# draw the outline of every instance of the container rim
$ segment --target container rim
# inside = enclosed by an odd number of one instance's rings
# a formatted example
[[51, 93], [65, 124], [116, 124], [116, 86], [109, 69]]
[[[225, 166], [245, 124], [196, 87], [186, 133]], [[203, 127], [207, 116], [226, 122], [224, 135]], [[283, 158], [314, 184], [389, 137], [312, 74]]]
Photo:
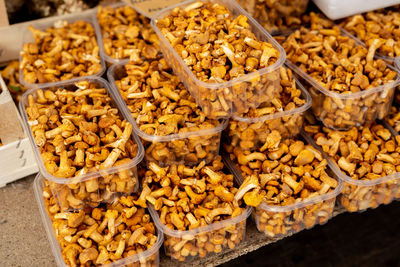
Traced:
[[[387, 182], [396, 180], [400, 180], [400, 172], [398, 172], [372, 180], [356, 180], [345, 174], [338, 166], [332, 158], [321, 149], [321, 147], [316, 144], [312, 137], [302, 130], [302, 134], [306, 140], [322, 153], [323, 157], [326, 158], [329, 166], [332, 170], [339, 178], [341, 180], [347, 183], [358, 186], [373, 186]], [[392, 135], [399, 135], [393, 130], [395, 129], [390, 129], [386, 123], [382, 124], [391, 131]]]
[[251, 123], [264, 122], [269, 120], [278, 119], [286, 116], [298, 114], [303, 113], [309, 109], [311, 107], [312, 103], [312, 99], [310, 95], [306, 89], [304, 87], [293, 75], [293, 79], [294, 78], [297, 85], [301, 91], [302, 95], [305, 99], [306, 103], [301, 106], [291, 110], [283, 111], [274, 113], [259, 117], [252, 118], [248, 117], [243, 117], [239, 115], [232, 115], [232, 119], [238, 121], [247, 123]]
[[[52, 231], [52, 225], [50, 217], [46, 210], [44, 201], [42, 196], [42, 192], [44, 180], [44, 177], [39, 173], [34, 180], [33, 185], [34, 193], [37, 203], [41, 219], [44, 226], [51, 249], [56, 260], [57, 266], [67, 266], [64, 261], [62, 256], [60, 252], [61, 250], [60, 244], [55, 236], [54, 231]], [[153, 255], [158, 252], [160, 248], [163, 243], [163, 236], [162, 232], [157, 229], [157, 240], [155, 244], [147, 250], [129, 257], [121, 259], [117, 261], [103, 266], [111, 267], [124, 266], [131, 263], [147, 258]]]
[[[91, 24], [95, 33], [96, 42], [99, 49], [99, 55], [100, 63], [102, 68], [98, 73], [91, 75], [79, 77], [75, 77], [64, 81], [69, 81], [74, 82], [82, 78], [88, 78], [101, 77], [105, 73], [106, 69], [106, 65], [102, 56], [101, 51], [101, 46], [99, 42], [101, 35], [96, 27], [95, 22], [93, 16], [93, 8], [87, 14], [86, 13], [87, 17], [81, 17], [82, 14], [79, 13], [75, 14], [71, 14], [64, 18], [54, 17], [51, 21], [37, 22], [30, 24], [39, 29], [43, 30], [50, 27], [54, 27], [54, 23], [60, 20], [67, 21], [70, 23], [78, 20], [82, 20]], [[24, 76], [23, 70], [20, 66], [19, 71], [19, 75], [20, 83], [28, 89], [40, 87], [44, 87], [54, 86], [58, 83], [65, 82], [61, 80], [56, 82], [36, 83], [30, 83], [25, 81]], [[24, 30], [22, 43], [20, 47], [20, 51], [23, 51], [23, 47], [25, 43], [28, 43], [27, 39], [32, 35], [28, 27], [27, 29]], [[22, 62], [22, 55], [20, 52], [19, 58], [19, 62]]]
[[[182, 59], [161, 32], [156, 24], [157, 20], [163, 17], [173, 9], [177, 7], [182, 7], [195, 2], [206, 2], [206, 0], [188, 0], [183, 2], [182, 2], [161, 10], [152, 17], [151, 21], [151, 25], [161, 42], [163, 42], [170, 51], [175, 59], [177, 60], [190, 79], [199, 86], [215, 90], [224, 87], [231, 87], [235, 84], [251, 80], [265, 74], [273, 72], [283, 65], [286, 59], [286, 55], [285, 51], [275, 40], [253, 17], [234, 1], [230, 0], [226, 0], [231, 3], [225, 6], [231, 13], [234, 9], [248, 18], [250, 24], [266, 38], [270, 44], [272, 44], [280, 53], [278, 60], [273, 64], [269, 66], [247, 74], [237, 78], [221, 83], [216, 82], [214, 83], [209, 83], [199, 80], [187, 66]], [[215, 2], [219, 0], [210, 0], [208, 1]]]
[[40, 172], [46, 179], [59, 184], [73, 184], [86, 181], [90, 179], [98, 177], [103, 174], [112, 174], [124, 169], [129, 169], [138, 165], [142, 160], [144, 156], [144, 148], [140, 140], [133, 130], [131, 135], [139, 147], [136, 156], [127, 163], [119, 166], [114, 166], [106, 169], [88, 173], [84, 175], [67, 178], [60, 178], [53, 175], [48, 172], [41, 157], [38, 147], [37, 147], [31, 130], [29, 124], [27, 115], [24, 104], [27, 100], [28, 96], [39, 90], [45, 90], [54, 87], [63, 87], [74, 84], [77, 81], [82, 81], [96, 82], [106, 89], [106, 92], [110, 95], [121, 114], [122, 117], [128, 122], [134, 125], [131, 116], [128, 116], [123, 108], [119, 99], [111, 89], [107, 81], [99, 77], [88, 78], [82, 77], [74, 81], [69, 80], [57, 83], [51, 86], [42, 86], [28, 90], [23, 94], [19, 103], [19, 107], [22, 118], [24, 130], [28, 137], [36, 159]]
[[153, 135], [147, 134], [141, 130], [139, 128], [131, 114], [116, 84], [115, 76], [115, 72], [117, 68], [124, 66], [129, 63], [129, 60], [124, 60], [120, 62], [111, 66], [107, 72], [107, 76], [113, 90], [117, 95], [121, 103], [124, 103], [123, 107], [132, 119], [133, 123], [133, 128], [136, 134], [146, 141], [155, 142], [167, 142], [177, 140], [190, 138], [196, 136], [202, 136], [211, 135], [222, 132], [228, 125], [229, 119], [224, 119], [220, 122], [218, 126], [210, 129], [205, 129], [197, 131], [191, 131], [182, 133], [178, 133], [162, 136]]
[[[334, 190], [328, 193], [324, 194], [320, 196], [316, 196], [309, 199], [302, 200], [296, 203], [284, 206], [271, 205], [266, 203], [267, 202], [263, 202], [255, 209], [260, 209], [269, 211], [274, 212], [287, 212], [306, 207], [307, 206], [325, 201], [330, 199], [335, 198], [340, 194], [343, 188], [343, 181], [337, 177], [336, 178], [338, 184]], [[231, 171], [240, 182], [242, 184], [245, 180], [242, 174], [235, 164], [234, 164], [225, 150], [223, 153], [223, 159], [226, 164]], [[304, 140], [309, 143], [305, 137]]]

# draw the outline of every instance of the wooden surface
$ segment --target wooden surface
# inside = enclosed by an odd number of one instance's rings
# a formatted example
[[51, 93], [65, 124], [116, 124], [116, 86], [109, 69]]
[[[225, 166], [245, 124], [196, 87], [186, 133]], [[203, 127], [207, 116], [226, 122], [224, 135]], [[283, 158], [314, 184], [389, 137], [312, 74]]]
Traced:
[[10, 25], [9, 24], [6, 8], [5, 4], [5, 0], [0, 0], [0, 27], [6, 26]]

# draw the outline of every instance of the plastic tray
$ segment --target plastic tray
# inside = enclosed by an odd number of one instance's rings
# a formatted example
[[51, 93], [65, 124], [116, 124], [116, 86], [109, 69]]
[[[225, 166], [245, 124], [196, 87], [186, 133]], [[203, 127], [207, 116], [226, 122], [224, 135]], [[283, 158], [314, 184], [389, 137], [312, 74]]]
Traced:
[[309, 0], [299, 0], [279, 1], [275, 1], [272, 5], [274, 6], [269, 8], [265, 2], [272, 2], [274, 1], [262, 0], [255, 1], [241, 0], [236, 1], [258, 22], [269, 32], [273, 35], [278, 35], [288, 30], [291, 30], [300, 26], [297, 22], [292, 25], [284, 25], [291, 23], [288, 21], [294, 17], [298, 18], [300, 23], [300, 17], [306, 10], [308, 6]]
[[[395, 81], [362, 91], [348, 94], [340, 94], [329, 90], [321, 85], [314, 79], [290, 61], [288, 59], [286, 63], [297, 75], [300, 81], [309, 91], [312, 98], [312, 109], [315, 116], [322, 121], [324, 125], [330, 128], [340, 130], [345, 130], [353, 126], [359, 126], [377, 119], [382, 119], [389, 113], [392, 102], [395, 89], [400, 83], [400, 75], [398, 73]], [[389, 65], [390, 68], [395, 69]]]
[[[171, 257], [173, 259], [180, 261], [189, 262], [196, 259], [205, 257], [215, 253], [216, 254], [220, 254], [239, 245], [245, 239], [246, 229], [246, 219], [250, 216], [252, 209], [251, 207], [247, 207], [241, 214], [235, 217], [190, 230], [183, 231], [171, 229], [162, 223], [158, 213], [152, 205], [147, 201], [149, 211], [158, 230], [164, 233], [164, 247], [166, 255]], [[237, 185], [241, 182], [234, 176]], [[219, 240], [214, 240], [215, 238], [219, 238]], [[224, 239], [221, 241], [221, 237]]]
[[341, 0], [313, 0], [316, 5], [322, 10], [327, 17], [334, 20], [365, 12], [372, 10], [383, 8], [394, 5], [399, 4], [400, 2], [399, 0], [349, 0], [345, 1]]
[[[381, 54], [378, 50], [375, 53], [375, 57], [379, 59], [381, 59], [390, 64], [395, 65], [395, 59], [400, 57], [392, 57]], [[364, 41], [363, 41], [342, 27], [337, 25], [335, 26], [339, 27], [343, 34], [344, 34], [351, 37], [353, 39], [360, 44], [366, 47], [368, 47], [367, 46]], [[397, 69], [399, 68], [397, 67], [396, 67]]]
[[[298, 232], [304, 229], [310, 229], [316, 225], [321, 225], [326, 223], [333, 215], [333, 210], [335, 206], [336, 197], [339, 195], [343, 188], [343, 182], [336, 177], [338, 184], [335, 190], [323, 195], [300, 201], [294, 204], [285, 206], [269, 205], [264, 202], [255, 208], [253, 215], [258, 230], [270, 238], [281, 238]], [[236, 165], [231, 160], [227, 153], [224, 153], [223, 159], [227, 166], [235, 176], [242, 184], [245, 179]], [[331, 177], [335, 177], [333, 174]]]
[[[111, 65], [113, 64], [117, 64], [127, 59], [127, 58], [122, 59], [114, 58], [109, 55], [105, 52], [103, 38], [102, 30], [97, 18], [98, 6], [95, 10], [94, 15], [95, 28], [99, 34], [98, 39], [99, 37], [100, 52], [102, 57], [107, 63]], [[128, 5], [128, 4], [123, 2], [119, 2], [119, 3], [101, 5], [104, 7], [110, 7], [114, 9]], [[150, 20], [149, 22], [149, 27], [150, 25]]]
[[[96, 205], [100, 202], [105, 202], [112, 201], [115, 195], [122, 193], [128, 194], [136, 191], [139, 185], [136, 167], [143, 158], [144, 150], [139, 138], [132, 132], [132, 137], [138, 146], [136, 157], [125, 164], [94, 172], [90, 172], [84, 175], [67, 178], [62, 178], [56, 177], [48, 172], [41, 157], [39, 149], [36, 145], [28, 120], [27, 114], [25, 108], [27, 104], [28, 96], [33, 94], [38, 90], [55, 90], [58, 88], [67, 88], [75, 83], [71, 81], [65, 81], [57, 84], [52, 87], [41, 87], [29, 90], [23, 95], [19, 105], [21, 114], [23, 119], [23, 125], [27, 134], [34, 152], [40, 173], [50, 182], [53, 194], [58, 200], [62, 210], [78, 209], [82, 208], [86, 205]], [[100, 88], [105, 88], [113, 103], [117, 107], [120, 112], [122, 117], [133, 125], [134, 123], [130, 115], [125, 113], [118, 98], [110, 88], [109, 84], [102, 78], [94, 77], [96, 78], [80, 78], [74, 82], [84, 80], [99, 84]], [[85, 187], [88, 182], [98, 183], [99, 189], [91, 194], [80, 197], [78, 202], [76, 196], [79, 192], [75, 195], [76, 190], [82, 189], [86, 193]], [[117, 187], [115, 189], [105, 188], [111, 185], [116, 178], [122, 179], [119, 182], [123, 183], [128, 189], [121, 189]], [[113, 193], [106, 192], [110, 190]]]
[[[161, 166], [165, 166], [173, 164], [177, 164], [196, 165], [205, 159], [207, 163], [211, 161], [218, 155], [219, 151], [221, 136], [222, 131], [228, 126], [228, 120], [224, 120], [215, 128], [191, 132], [179, 133], [163, 136], [150, 135], [140, 130], [136, 123], [132, 118], [134, 131], [141, 139], [145, 147], [145, 157], [147, 161], [156, 161]], [[108, 71], [108, 78], [114, 91], [119, 93], [120, 101], [124, 102], [115, 81], [127, 75], [124, 67], [129, 61], [125, 60], [125, 61], [112, 66]], [[195, 148], [196, 145], [200, 145], [201, 149], [207, 151], [205, 157], [198, 157]], [[161, 150], [167, 151], [161, 157], [151, 154]], [[130, 112], [125, 104], [124, 105], [125, 112], [130, 115]], [[183, 141], [185, 145], [181, 145]]]
[[[44, 200], [42, 194], [44, 186], [44, 179], [39, 173], [36, 177], [33, 183], [33, 187], [35, 196], [38, 206], [41, 217], [52, 251], [56, 261], [57, 266], [64, 267], [68, 266], [64, 261], [61, 253], [62, 249], [55, 235], [50, 216], [47, 212]], [[130, 265], [131, 266], [149, 266], [154, 267], [159, 266], [159, 250], [163, 242], [163, 236], [161, 232], [157, 229], [157, 241], [152, 247], [147, 250], [143, 252], [130, 257], [121, 259], [121, 260], [102, 266], [113, 267], [117, 267]]]
[[[334, 160], [329, 157], [314, 141], [311, 137], [304, 133], [304, 138], [321, 152], [328, 162], [329, 166], [339, 179], [345, 183], [341, 194], [338, 198], [340, 204], [350, 212], [360, 212], [370, 208], [375, 208], [382, 204], [389, 204], [394, 200], [400, 198], [400, 172], [396, 173], [376, 179], [370, 180], [356, 180], [342, 172]], [[393, 135], [395, 135], [395, 131], [386, 125], [386, 127], [390, 129]]]
[[[230, 124], [228, 128], [228, 134], [232, 146], [239, 146], [242, 141], [246, 143], [251, 142], [252, 146], [252, 150], [260, 147], [264, 145], [269, 134], [274, 130], [278, 131], [282, 138], [288, 138], [296, 136], [300, 133], [304, 120], [305, 113], [311, 106], [312, 101], [311, 97], [301, 84], [301, 83], [296, 80], [296, 84], [302, 93], [302, 97], [306, 100], [306, 104], [291, 110], [279, 112], [256, 118], [250, 118], [233, 115], [230, 121]], [[248, 129], [254, 130], [253, 139], [251, 140], [245, 138], [241, 138], [242, 133]], [[235, 128], [241, 128], [239, 130]], [[247, 148], [241, 147], [245, 149]]]
[[[63, 81], [52, 82], [44, 83], [30, 83], [26, 82], [24, 78], [23, 70], [21, 67], [19, 76], [20, 78], [20, 83], [28, 89], [40, 87], [46, 87], [53, 86], [60, 82], [70, 81], [71, 82], [75, 81], [81, 78], [92, 78], [97, 76], [100, 77], [103, 75], [106, 70], [106, 66], [104, 61], [100, 52], [101, 43], [99, 42], [101, 35], [95, 25], [92, 12], [91, 12], [86, 16], [82, 18], [82, 14], [78, 13], [76, 15], [72, 15], [67, 18], [60, 19], [59, 17], [55, 17], [52, 19], [44, 21], [35, 22], [31, 24], [34, 28], [44, 30], [50, 27], [53, 27], [55, 22], [62, 20], [63, 21], [67, 21], [70, 23], [81, 20], [91, 23], [95, 31], [96, 38], [99, 49], [99, 56], [102, 67], [101, 71], [94, 75], [78, 77], [71, 79]], [[22, 43], [21, 50], [22, 51], [23, 44], [27, 43], [34, 42], [33, 36], [29, 29], [27, 29], [24, 34]], [[22, 59], [22, 55], [21, 54], [19, 59], [20, 63]]]
[[[228, 0], [212, 0], [211, 3], [218, 3], [229, 9], [234, 18], [241, 14], [246, 16], [253, 32], [258, 40], [271, 43], [279, 52], [280, 56], [277, 61], [272, 65], [259, 70], [231, 80], [223, 83], [208, 83], [199, 80], [187, 66], [156, 25], [157, 20], [166, 17], [175, 7], [183, 7], [199, 0], [189, 0], [162, 10], [153, 17], [151, 23], [160, 40], [160, 46], [165, 58], [170, 64], [174, 71], [195, 99], [197, 103], [203, 110], [207, 117], [229, 117], [232, 111], [243, 113], [247, 112], [248, 108], [257, 107], [262, 103], [271, 100], [275, 97], [279, 96], [279, 69], [283, 64], [286, 58], [285, 50], [275, 41], [271, 35], [234, 1]], [[215, 99], [214, 103], [209, 100]]]

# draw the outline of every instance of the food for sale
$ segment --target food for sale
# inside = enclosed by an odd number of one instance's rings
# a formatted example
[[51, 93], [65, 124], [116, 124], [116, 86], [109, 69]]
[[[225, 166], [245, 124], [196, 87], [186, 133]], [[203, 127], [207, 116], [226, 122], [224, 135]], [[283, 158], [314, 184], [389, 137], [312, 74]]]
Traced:
[[[27, 96], [25, 107], [29, 126], [46, 171], [55, 179], [60, 178], [60, 183], [55, 182], [51, 184], [53, 192], [58, 200], [62, 210], [82, 208], [87, 200], [92, 204], [113, 199], [113, 193], [132, 193], [137, 185], [136, 166], [130, 166], [131, 160], [136, 157], [138, 148], [132, 134], [132, 124], [126, 121], [123, 117], [105, 88], [101, 88], [98, 83], [83, 80], [66, 86], [42, 89], [37, 89]], [[98, 172], [91, 176], [90, 172]]]
[[[235, 147], [238, 146], [242, 149], [249, 150], [254, 150], [266, 144], [272, 136], [277, 135], [283, 138], [293, 137], [299, 133], [303, 122], [303, 115], [306, 109], [311, 105], [307, 103], [306, 92], [302, 96], [302, 92], [297, 86], [291, 70], [283, 67], [280, 67], [280, 83], [282, 93], [279, 98], [275, 98], [272, 102], [263, 104], [259, 107], [250, 109], [247, 113], [240, 116], [233, 116], [229, 122], [228, 135], [231, 141], [231, 145]], [[274, 113], [277, 117], [271, 117]], [[304, 109], [299, 109], [299, 107], [304, 107]]]
[[313, 98], [313, 112], [326, 126], [337, 129], [345, 129], [383, 118], [387, 115], [392, 101], [395, 87], [399, 81], [398, 73], [386, 64], [383, 60], [375, 58], [375, 52], [382, 44], [379, 39], [374, 39], [373, 43], [368, 49], [356, 43], [352, 38], [342, 35], [339, 28], [330, 21], [314, 13], [310, 13], [310, 28], [303, 27], [290, 35], [283, 44], [290, 61], [289, 65], [305, 80], [304, 85], [309, 84], [308, 88]]
[[271, 134], [269, 140], [263, 148], [252, 152], [228, 145], [225, 148], [245, 179], [239, 189], [235, 194], [234, 200], [243, 199], [247, 205], [256, 207], [256, 218], [257, 228], [270, 237], [274, 237], [299, 231], [305, 228], [310, 228], [317, 224], [325, 223], [332, 215], [336, 195], [340, 192], [333, 192], [338, 186], [338, 181], [331, 176], [328, 171], [327, 162], [318, 150], [298, 139], [289, 139], [281, 140], [278, 135]]
[[238, 3], [255, 19], [268, 31], [273, 32], [286, 30], [296, 28], [302, 24], [301, 15], [305, 12], [308, 5], [309, 0], [283, 0], [278, 1], [274, 0], [239, 0]]
[[[207, 166], [204, 161], [197, 166], [190, 168], [184, 165], [173, 165], [163, 168], [153, 162], [149, 163], [144, 180], [143, 190], [136, 204], [146, 208], [146, 200], [152, 204], [152, 208], [158, 212], [159, 222], [164, 228], [165, 240], [164, 245], [166, 254], [177, 260], [182, 261], [194, 256], [204, 257], [212, 253], [217, 253], [227, 248], [234, 249], [244, 238], [247, 213], [241, 201], [235, 201], [234, 197], [238, 189], [234, 184], [234, 176], [223, 172], [224, 165], [220, 156]], [[245, 216], [242, 220], [236, 223], [227, 223], [231, 218]]]
[[[165, 56], [170, 60], [173, 67], [182, 81], [186, 81], [185, 85], [202, 108], [207, 116], [220, 117], [228, 117], [232, 109], [239, 113], [247, 112], [249, 107], [256, 107], [261, 103], [270, 101], [279, 95], [279, 76], [278, 65], [284, 62], [278, 50], [270, 41], [267, 36], [252, 24], [245, 15], [241, 14], [236, 16], [226, 7], [218, 3], [205, 2], [193, 2], [185, 6], [173, 8], [164, 18], [156, 19], [156, 26], [169, 44], [163, 44], [162, 48]], [[175, 50], [177, 54], [173, 56], [171, 49]], [[186, 69], [190, 71], [193, 73], [187, 73]], [[176, 59], [178, 55], [182, 59]]]
[[397, 107], [392, 105], [390, 113], [385, 119], [389, 124], [391, 126], [395, 129], [396, 132], [400, 133], [400, 109]]
[[215, 158], [219, 150], [220, 138], [223, 127], [218, 120], [207, 118], [204, 113], [195, 102], [193, 98], [174, 74], [163, 57], [152, 60], [148, 60], [140, 64], [132, 62], [123, 65], [120, 70], [116, 69], [114, 73], [115, 83], [137, 125], [139, 133], [143, 141], [146, 151], [146, 160], [157, 162], [162, 165], [167, 165], [177, 163], [183, 163], [192, 165], [197, 164], [203, 160], [210, 162]]
[[130, 260], [129, 257], [133, 257], [156, 246], [157, 240], [156, 230], [151, 218], [146, 209], [135, 204], [138, 198], [137, 194], [116, 199], [112, 204], [104, 205], [94, 208], [88, 207], [77, 212], [61, 212], [56, 200], [52, 195], [50, 187], [46, 186], [43, 190], [43, 196], [48, 214], [51, 218], [53, 230], [61, 248], [61, 252], [64, 262], [69, 266], [96, 266], [114, 263], [118, 264], [119, 260], [124, 259], [132, 266], [158, 266], [158, 248], [154, 254], [147, 257], [136, 260]]
[[21, 57], [20, 68], [22, 72], [21, 82], [27, 85], [42, 83], [49, 83], [72, 79], [77, 77], [88, 76], [99, 74], [102, 70], [102, 65], [99, 53], [99, 49], [96, 38], [95, 30], [91, 23], [81, 20], [70, 22], [61, 20], [56, 22], [53, 27], [48, 28], [44, 30], [38, 29], [31, 26], [29, 28], [34, 38], [33, 42], [24, 43], [21, 53]]
[[2, 70], [0, 70], [0, 74], [6, 84], [8, 89], [12, 96], [15, 102], [18, 103], [20, 100], [23, 93], [25, 93], [26, 89], [23, 85], [20, 84], [19, 77], [19, 61], [15, 60], [10, 62], [9, 62], [6, 67]]
[[127, 59], [127, 58], [136, 63], [143, 63], [143, 57], [150, 59], [155, 59], [160, 52], [159, 41], [157, 36], [150, 25], [150, 20], [146, 17], [140, 14], [129, 5], [120, 5], [116, 6], [99, 6], [97, 10], [97, 20], [101, 29], [104, 51], [107, 55], [114, 59]]
[[400, 9], [395, 7], [389, 7], [389, 8], [372, 11], [362, 14], [351, 16], [343, 20], [339, 25], [365, 43], [367, 47], [375, 46], [378, 53], [384, 56], [387, 56], [392, 58], [400, 56]]
[[395, 136], [379, 122], [357, 127], [353, 127], [347, 131], [337, 131], [326, 128], [316, 124], [304, 126], [304, 129], [315, 141], [332, 160], [340, 176], [345, 182], [344, 188], [340, 197], [340, 202], [344, 207], [350, 211], [357, 211], [372, 207], [376, 207], [383, 203], [388, 204], [394, 199], [400, 197], [400, 187], [397, 182], [400, 176], [395, 173], [400, 172], [400, 136]]

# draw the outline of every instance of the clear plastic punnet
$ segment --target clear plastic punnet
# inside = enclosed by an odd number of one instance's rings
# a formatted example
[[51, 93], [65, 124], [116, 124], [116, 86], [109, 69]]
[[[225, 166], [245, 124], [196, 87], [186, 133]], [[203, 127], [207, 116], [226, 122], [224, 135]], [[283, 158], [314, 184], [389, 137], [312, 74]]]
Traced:
[[[152, 161], [156, 162], [161, 166], [167, 166], [173, 164], [183, 164], [191, 166], [199, 163], [204, 160], [208, 163], [214, 159], [219, 153], [221, 134], [228, 124], [228, 120], [221, 120], [218, 126], [213, 128], [161, 136], [147, 134], [141, 130], [132, 118], [134, 131], [141, 139], [145, 148], [145, 159], [148, 161]], [[116, 81], [126, 76], [126, 71], [124, 67], [129, 61], [125, 60], [125, 61], [112, 66], [108, 71], [108, 78], [114, 91], [119, 93], [120, 101], [124, 102], [117, 86]], [[130, 114], [130, 112], [125, 104], [124, 105], [125, 113]]]
[[31, 128], [35, 122], [29, 122], [26, 110], [29, 96], [37, 97], [37, 90], [45, 91], [50, 90], [54, 92], [59, 88], [70, 90], [76, 90], [75, 82], [86, 81], [96, 84], [101, 88], [104, 88], [112, 101], [112, 106], [118, 110], [120, 118], [133, 125], [135, 125], [130, 115], [125, 112], [119, 99], [111, 89], [107, 81], [101, 78], [96, 77], [94, 78], [81, 78], [75, 81], [69, 81], [61, 82], [49, 87], [41, 87], [29, 90], [23, 95], [19, 105], [20, 110], [23, 120], [23, 125], [30, 141], [41, 175], [43, 175], [45, 179], [50, 181], [50, 186], [53, 194], [57, 200], [61, 210], [65, 211], [82, 209], [86, 206], [96, 206], [102, 202], [109, 202], [113, 201], [115, 197], [132, 193], [138, 190], [139, 185], [137, 171], [137, 166], [144, 157], [144, 150], [139, 138], [132, 132], [130, 140], [137, 146], [136, 152], [136, 156], [128, 161], [120, 162], [109, 168], [99, 169], [69, 178], [63, 178], [57, 177], [49, 173], [44, 162], [47, 160], [42, 158], [40, 150], [35, 141]]
[[164, 56], [176, 74], [195, 99], [197, 103], [203, 110], [206, 116], [216, 118], [229, 117], [232, 112], [245, 113], [249, 108], [258, 107], [261, 103], [269, 101], [280, 95], [279, 76], [279, 68], [285, 63], [286, 55], [284, 50], [263, 27], [256, 22], [249, 14], [234, 1], [230, 0], [211, 0], [213, 1], [202, 0], [199, 2], [207, 2], [218, 3], [229, 9], [233, 16], [246, 15], [252, 31], [259, 41], [271, 43], [275, 49], [279, 51], [279, 58], [274, 64], [223, 83], [210, 83], [199, 80], [189, 68], [159, 29], [156, 24], [158, 20], [164, 18], [176, 7], [185, 7], [199, 0], [189, 0], [162, 10], [153, 17], [151, 23], [160, 40], [160, 45]]
[[[99, 34], [98, 39], [99, 37], [99, 41], [100, 51], [101, 55], [108, 64], [108, 65], [117, 64], [129, 58], [129, 56], [127, 56], [123, 58], [117, 58], [113, 57], [108, 54], [107, 53], [104, 45], [104, 41], [103, 34], [97, 15], [99, 7], [98, 6], [95, 10], [94, 15], [95, 28]], [[101, 7], [108, 7], [114, 9], [120, 8], [125, 6], [129, 6], [128, 4], [123, 2], [119, 2], [119, 3], [101, 5]], [[149, 21], [149, 28], [150, 26], [150, 19]], [[137, 15], [140, 16], [139, 12]]]
[[[309, 92], [312, 98], [312, 109], [315, 116], [326, 126], [333, 129], [341, 130], [345, 130], [355, 126], [359, 126], [369, 122], [373, 122], [377, 119], [383, 119], [389, 113], [393, 99], [393, 96], [396, 88], [400, 83], [400, 76], [398, 72], [395, 81], [391, 82], [369, 89], [355, 93], [341, 94], [331, 91], [321, 85], [314, 79], [293, 63], [287, 59], [286, 64], [298, 75], [297, 78]], [[389, 65], [391, 69], [395, 69]]]
[[[296, 84], [302, 93], [302, 98], [306, 100], [305, 104], [294, 109], [271, 114], [260, 117], [250, 118], [233, 115], [227, 129], [229, 138], [232, 146], [239, 146], [245, 148], [240, 145], [243, 141], [245, 147], [251, 146], [254, 150], [264, 145], [269, 134], [274, 130], [278, 131], [282, 138], [289, 138], [297, 136], [300, 132], [304, 121], [305, 112], [311, 107], [312, 102], [311, 97], [301, 84], [296, 79]], [[252, 134], [246, 134], [251, 130]]]
[[[101, 77], [105, 73], [106, 69], [106, 65], [103, 59], [100, 51], [102, 43], [100, 42], [101, 38], [101, 35], [94, 23], [93, 15], [91, 14], [84, 17], [79, 14], [70, 14], [67, 18], [59, 19], [58, 17], [50, 18], [43, 22], [37, 22], [30, 24], [35, 28], [40, 30], [44, 30], [50, 27], [54, 27], [56, 22], [57, 23], [60, 21], [67, 21], [71, 23], [78, 21], [84, 21], [89, 23], [93, 26], [96, 36], [97, 45], [99, 48], [99, 58], [101, 66], [101, 70], [97, 73], [93, 75], [85, 76], [77, 76], [71, 79], [66, 80], [62, 81], [42, 83], [31, 83], [27, 82], [24, 78], [24, 71], [20, 66], [19, 72], [20, 82], [28, 89], [40, 87], [45, 87], [52, 86], [60, 82], [69, 81], [73, 82], [81, 78], [86, 78]], [[34, 42], [34, 37], [29, 29], [27, 29], [24, 34], [21, 50], [22, 52], [23, 45], [29, 43]], [[22, 62], [22, 55], [20, 55], [20, 62]]]
[[394, 66], [399, 70], [400, 70], [400, 57], [396, 57], [398, 58], [395, 58], [394, 62]]
[[[395, 65], [396, 58], [397, 59], [399, 59], [399, 57], [392, 57], [384, 55], [380, 53], [379, 54], [379, 50], [378, 52], [377, 50], [375, 54], [376, 58], [381, 59], [390, 64]], [[348, 36], [349, 36], [364, 46], [366, 46], [365, 42], [364, 42], [360, 39], [356, 37], [356, 36], [352, 34], [348, 31], [344, 29], [344, 28], [337, 25], [335, 26], [339, 27], [342, 32], [343, 33]]]
[[[253, 213], [253, 217], [256, 223], [257, 229], [265, 234], [269, 238], [281, 238], [298, 232], [305, 229], [310, 229], [317, 225], [325, 224], [328, 220], [332, 218], [336, 199], [342, 190], [343, 188], [343, 182], [334, 175], [330, 175], [338, 181], [337, 187], [332, 191], [325, 194], [308, 199], [302, 200], [298, 199], [295, 204], [284, 206], [271, 205], [263, 202], [257, 207]], [[232, 162], [227, 153], [225, 153], [223, 157], [225, 164], [242, 184], [245, 179], [236, 164]]]
[[[321, 152], [327, 160], [330, 167], [340, 180], [344, 182], [343, 190], [338, 198], [338, 202], [349, 212], [361, 212], [369, 208], [376, 208], [383, 204], [388, 204], [395, 200], [400, 198], [400, 172], [393, 173], [393, 174], [376, 179], [370, 180], [356, 180], [342, 172], [337, 163], [328, 156], [314, 141], [311, 137], [304, 133], [304, 138]], [[398, 135], [390, 126], [386, 125], [393, 135]]]
[[[43, 190], [45, 186], [45, 181], [44, 177], [38, 174], [35, 179], [33, 183], [33, 187], [35, 196], [38, 206], [41, 217], [53, 255], [54, 255], [57, 266], [62, 267], [66, 267], [68, 266], [65, 262], [62, 255], [62, 249], [55, 235], [53, 226], [52, 221], [46, 209], [46, 206], [43, 197]], [[101, 266], [108, 267], [136, 266], [159, 267], [159, 250], [162, 245], [163, 241], [163, 234], [157, 229], [157, 240], [155, 244], [147, 250], [135, 255], [125, 258], [119, 260], [109, 264], [103, 265]]]
[[301, 21], [300, 16], [305, 13], [308, 6], [309, 0], [293, 0], [275, 1], [261, 0], [255, 1], [241, 0], [236, 1], [258, 22], [269, 32], [273, 35], [279, 35], [298, 27], [301, 25]]
[[[105, 52], [103, 36], [100, 25], [97, 18], [98, 7], [97, 7], [93, 15], [95, 24], [95, 29], [96, 27], [97, 32], [99, 32], [99, 37], [98, 35], [99, 41], [98, 41], [100, 48], [100, 53], [102, 58], [106, 61], [108, 67], [108, 64], [113, 65], [111, 64], [116, 64], [120, 62], [125, 59], [120, 59], [114, 58], [109, 55]], [[116, 8], [121, 7], [126, 5], [128, 4], [122, 3], [116, 3], [114, 4], [104, 5], [109, 7]]]
[[[158, 230], [164, 234], [164, 247], [166, 255], [171, 257], [171, 259], [187, 262], [200, 258], [203, 258], [212, 254], [218, 254], [234, 248], [240, 244], [245, 239], [246, 229], [246, 219], [250, 216], [252, 209], [251, 207], [246, 207], [241, 214], [235, 217], [217, 222], [190, 230], [183, 231], [170, 229], [167, 225], [163, 224], [158, 213], [155, 209], [154, 206], [147, 202], [149, 211]], [[235, 183], [239, 184], [240, 181], [234, 176]]]
[[214, 254], [220, 253], [234, 248], [244, 240], [246, 232], [246, 219], [251, 213], [251, 208], [249, 207], [239, 215], [233, 218], [214, 223], [209, 225], [185, 231], [176, 230], [172, 230], [162, 223], [157, 212], [151, 204], [149, 206], [149, 210], [159, 231], [163, 232], [164, 236], [164, 247], [166, 255], [175, 260], [189, 262], [197, 258], [202, 258]]

